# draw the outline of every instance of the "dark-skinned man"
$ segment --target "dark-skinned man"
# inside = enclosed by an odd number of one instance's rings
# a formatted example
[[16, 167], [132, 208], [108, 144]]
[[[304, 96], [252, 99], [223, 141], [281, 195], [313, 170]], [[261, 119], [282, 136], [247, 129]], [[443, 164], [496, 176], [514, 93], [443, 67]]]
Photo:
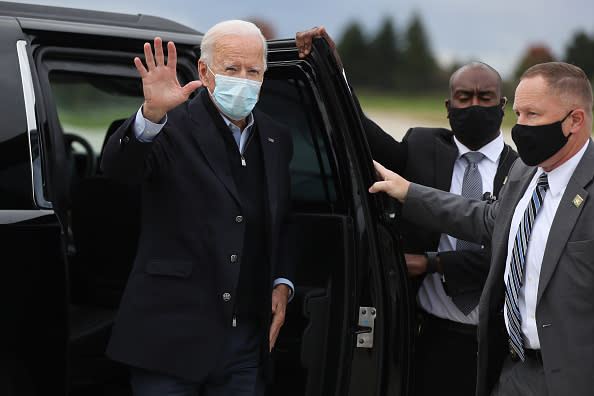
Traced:
[[[361, 112], [365, 133], [375, 160], [401, 173], [410, 180], [457, 194], [481, 199], [485, 196], [497, 195], [517, 154], [504, 143], [500, 127], [507, 99], [502, 96], [502, 81], [496, 70], [482, 62], [473, 62], [463, 66], [453, 73], [449, 83], [450, 92], [445, 104], [452, 131], [442, 128], [410, 128], [400, 143], [395, 140]], [[474, 395], [476, 386], [478, 303], [489, 269], [490, 254], [489, 247], [470, 243], [405, 222], [402, 227], [405, 253], [409, 274], [414, 277], [417, 305], [417, 336], [415, 344], [415, 395]], [[317, 27], [297, 33], [296, 40], [300, 56], [305, 57], [311, 49], [312, 37], [324, 36], [333, 48], [340, 64], [340, 59], [333, 42], [323, 27]]]

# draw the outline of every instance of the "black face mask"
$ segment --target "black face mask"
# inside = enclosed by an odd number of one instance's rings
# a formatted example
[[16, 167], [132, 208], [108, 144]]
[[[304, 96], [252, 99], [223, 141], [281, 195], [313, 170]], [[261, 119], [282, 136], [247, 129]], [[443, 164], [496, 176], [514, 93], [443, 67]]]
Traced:
[[466, 146], [474, 150], [480, 148], [492, 140], [499, 131], [504, 114], [502, 104], [490, 107], [478, 106], [472, 106], [464, 108], [456, 108], [450, 107], [448, 115], [450, 125], [457, 139]]
[[523, 162], [530, 166], [535, 166], [543, 162], [554, 155], [567, 143], [569, 136], [563, 134], [562, 124], [573, 111], [572, 109], [561, 121], [545, 125], [531, 126], [516, 124], [512, 129], [512, 138], [516, 145], [519, 155]]

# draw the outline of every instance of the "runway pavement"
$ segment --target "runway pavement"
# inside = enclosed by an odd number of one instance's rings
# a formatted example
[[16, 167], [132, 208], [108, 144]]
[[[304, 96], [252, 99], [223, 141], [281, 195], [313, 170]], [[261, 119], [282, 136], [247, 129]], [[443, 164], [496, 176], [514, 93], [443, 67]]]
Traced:
[[[378, 124], [385, 131], [395, 138], [396, 140], [400, 141], [410, 127], [439, 127], [450, 128], [449, 124], [445, 118], [443, 122], [437, 122], [433, 120], [427, 120], [422, 118], [386, 111], [368, 110], [364, 110], [368, 117]], [[505, 142], [515, 149], [515, 145], [511, 137], [511, 131], [504, 129], [502, 130]]]

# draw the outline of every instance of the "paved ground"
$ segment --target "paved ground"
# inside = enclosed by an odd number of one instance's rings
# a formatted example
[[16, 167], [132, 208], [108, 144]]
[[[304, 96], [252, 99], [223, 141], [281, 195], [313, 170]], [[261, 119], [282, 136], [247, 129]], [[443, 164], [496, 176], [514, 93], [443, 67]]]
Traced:
[[[439, 127], [450, 128], [449, 123], [445, 117], [443, 122], [428, 121], [421, 118], [417, 118], [387, 111], [365, 110], [367, 116], [379, 125], [385, 131], [391, 135], [396, 139], [400, 141], [408, 129], [412, 127], [417, 127], [421, 126], [426, 127]], [[505, 142], [515, 148], [510, 131], [504, 129], [503, 132]]]

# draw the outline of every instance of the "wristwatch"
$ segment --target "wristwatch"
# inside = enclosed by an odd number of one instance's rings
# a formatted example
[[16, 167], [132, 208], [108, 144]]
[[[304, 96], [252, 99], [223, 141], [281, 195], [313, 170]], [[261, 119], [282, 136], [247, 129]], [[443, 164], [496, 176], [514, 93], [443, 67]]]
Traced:
[[426, 256], [428, 260], [427, 267], [427, 273], [435, 273], [437, 270], [437, 257], [439, 253], [437, 252], [425, 252], [425, 256]]

